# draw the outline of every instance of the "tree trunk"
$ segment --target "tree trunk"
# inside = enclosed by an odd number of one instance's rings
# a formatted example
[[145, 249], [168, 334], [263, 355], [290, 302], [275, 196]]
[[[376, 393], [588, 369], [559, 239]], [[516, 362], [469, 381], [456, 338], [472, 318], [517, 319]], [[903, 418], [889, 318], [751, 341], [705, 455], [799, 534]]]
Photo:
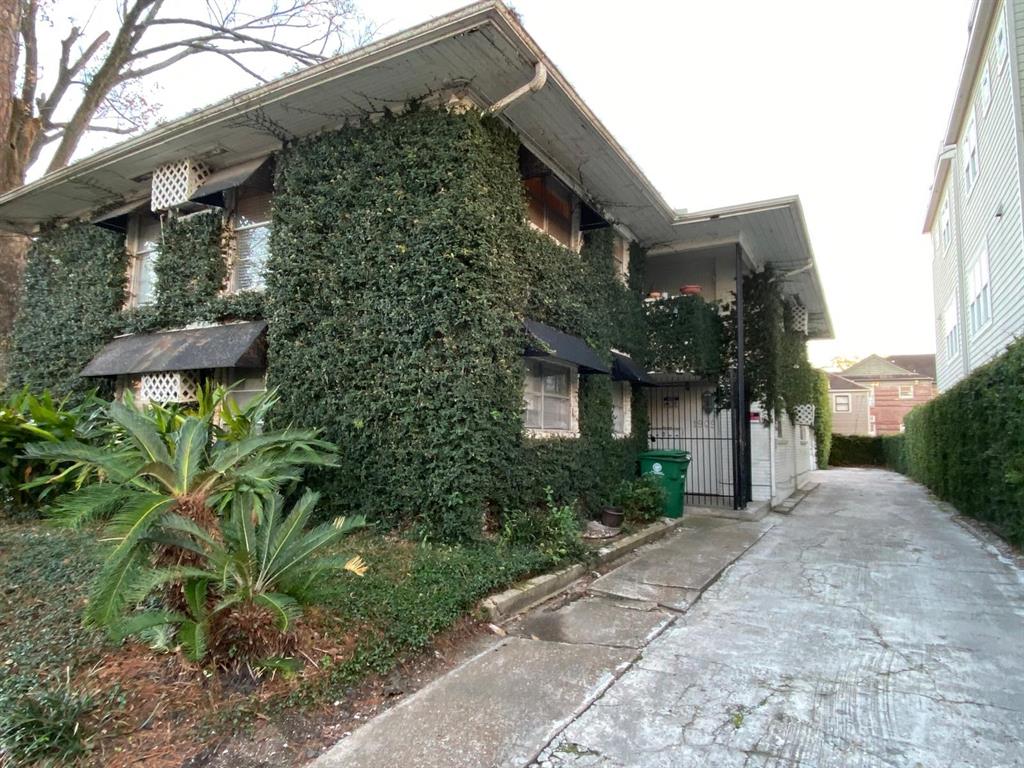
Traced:
[[[21, 0], [0, 0], [0, 137], [4, 138], [0, 150], [0, 194], [24, 183], [27, 167], [27, 160], [38, 129], [38, 121], [31, 118], [31, 105], [26, 108], [16, 96], [17, 72], [22, 5]], [[12, 327], [17, 312], [25, 257], [29, 241], [26, 237], [0, 232], [0, 391], [5, 386], [8, 372], [7, 364]]]

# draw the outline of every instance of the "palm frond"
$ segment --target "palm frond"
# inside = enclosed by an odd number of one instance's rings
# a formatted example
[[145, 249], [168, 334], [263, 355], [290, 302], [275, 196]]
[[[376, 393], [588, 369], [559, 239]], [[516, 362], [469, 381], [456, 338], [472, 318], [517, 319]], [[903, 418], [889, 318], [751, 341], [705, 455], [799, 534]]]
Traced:
[[119, 641], [148, 629], [158, 626], [178, 624], [186, 620], [185, 616], [177, 612], [161, 610], [153, 610], [133, 614], [116, 624], [111, 630], [111, 635]]
[[273, 592], [255, 594], [253, 599], [254, 603], [267, 608], [273, 613], [277, 627], [283, 632], [288, 630], [289, 625], [301, 616], [301, 608], [296, 600], [287, 595]]
[[110, 405], [109, 413], [112, 419], [124, 428], [128, 434], [145, 456], [147, 462], [158, 462], [170, 465], [171, 460], [167, 447], [153, 423], [145, 418], [136, 410], [115, 402]]
[[209, 430], [206, 422], [191, 416], [186, 418], [175, 437], [174, 474], [177, 480], [179, 493], [188, 493], [191, 489], [202, 465], [209, 438]]
[[109, 518], [125, 505], [137, 492], [126, 486], [114, 483], [99, 483], [92, 485], [88, 485], [76, 490], [61, 495], [48, 511], [48, 515], [55, 524], [72, 528], [77, 528], [88, 522]]

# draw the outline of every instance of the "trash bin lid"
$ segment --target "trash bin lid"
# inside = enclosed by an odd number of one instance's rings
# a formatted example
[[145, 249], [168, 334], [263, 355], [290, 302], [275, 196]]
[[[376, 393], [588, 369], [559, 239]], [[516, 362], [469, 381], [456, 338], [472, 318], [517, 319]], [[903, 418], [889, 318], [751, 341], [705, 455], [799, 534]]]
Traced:
[[666, 461], [689, 462], [691, 457], [689, 452], [680, 450], [650, 450], [639, 453], [639, 458]]

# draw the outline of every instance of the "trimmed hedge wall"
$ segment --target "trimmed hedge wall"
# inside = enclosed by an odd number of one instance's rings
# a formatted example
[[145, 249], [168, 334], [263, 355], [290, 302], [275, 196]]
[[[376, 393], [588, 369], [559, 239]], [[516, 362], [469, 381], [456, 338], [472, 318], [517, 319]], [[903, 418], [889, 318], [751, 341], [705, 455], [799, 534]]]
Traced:
[[833, 438], [832, 429], [832, 410], [829, 392], [829, 382], [827, 374], [820, 370], [814, 370], [814, 400], [815, 410], [814, 425], [816, 456], [817, 465], [819, 469], [826, 469], [829, 465]]
[[1024, 546], [1024, 341], [1017, 341], [1000, 357], [975, 372], [939, 397], [913, 410], [905, 419], [906, 431], [900, 438], [887, 441], [884, 449], [890, 466], [904, 472], [928, 487], [939, 497], [954, 504], [960, 512], [991, 524], [1002, 535], [1019, 546]]
[[[604, 354], [612, 347], [640, 354], [644, 339], [637, 269], [630, 289], [614, 278], [610, 230], [588, 233], [581, 255], [573, 253], [527, 227], [515, 136], [496, 123], [477, 114], [414, 109], [405, 114], [301, 141], [285, 150], [277, 165], [268, 296], [270, 304], [269, 383], [281, 387], [280, 421], [323, 426], [342, 447], [341, 466], [320, 477], [329, 511], [363, 512], [393, 524], [416, 521], [434, 536], [453, 541], [478, 535], [486, 511], [536, 505], [549, 484], [558, 499], [582, 498], [593, 505], [629, 472], [642, 438], [617, 441], [611, 438], [611, 388], [607, 376], [581, 377], [580, 439], [534, 441], [522, 439], [523, 317], [529, 317], [582, 337]], [[646, 435], [644, 401], [637, 390], [633, 403], [634, 435]]]
[[885, 466], [886, 460], [881, 437], [833, 434], [829, 464], [834, 467]]

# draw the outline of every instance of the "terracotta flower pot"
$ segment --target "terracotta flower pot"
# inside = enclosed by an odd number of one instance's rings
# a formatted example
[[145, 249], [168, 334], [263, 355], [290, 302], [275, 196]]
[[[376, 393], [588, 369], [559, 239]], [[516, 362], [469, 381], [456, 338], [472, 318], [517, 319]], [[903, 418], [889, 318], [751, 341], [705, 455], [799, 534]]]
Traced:
[[687, 284], [681, 286], [679, 290], [682, 295], [700, 295], [702, 292], [702, 288], [700, 285], [692, 284]]
[[621, 508], [615, 507], [606, 507], [602, 509], [601, 522], [607, 527], [614, 528], [618, 528], [622, 525], [624, 514]]

